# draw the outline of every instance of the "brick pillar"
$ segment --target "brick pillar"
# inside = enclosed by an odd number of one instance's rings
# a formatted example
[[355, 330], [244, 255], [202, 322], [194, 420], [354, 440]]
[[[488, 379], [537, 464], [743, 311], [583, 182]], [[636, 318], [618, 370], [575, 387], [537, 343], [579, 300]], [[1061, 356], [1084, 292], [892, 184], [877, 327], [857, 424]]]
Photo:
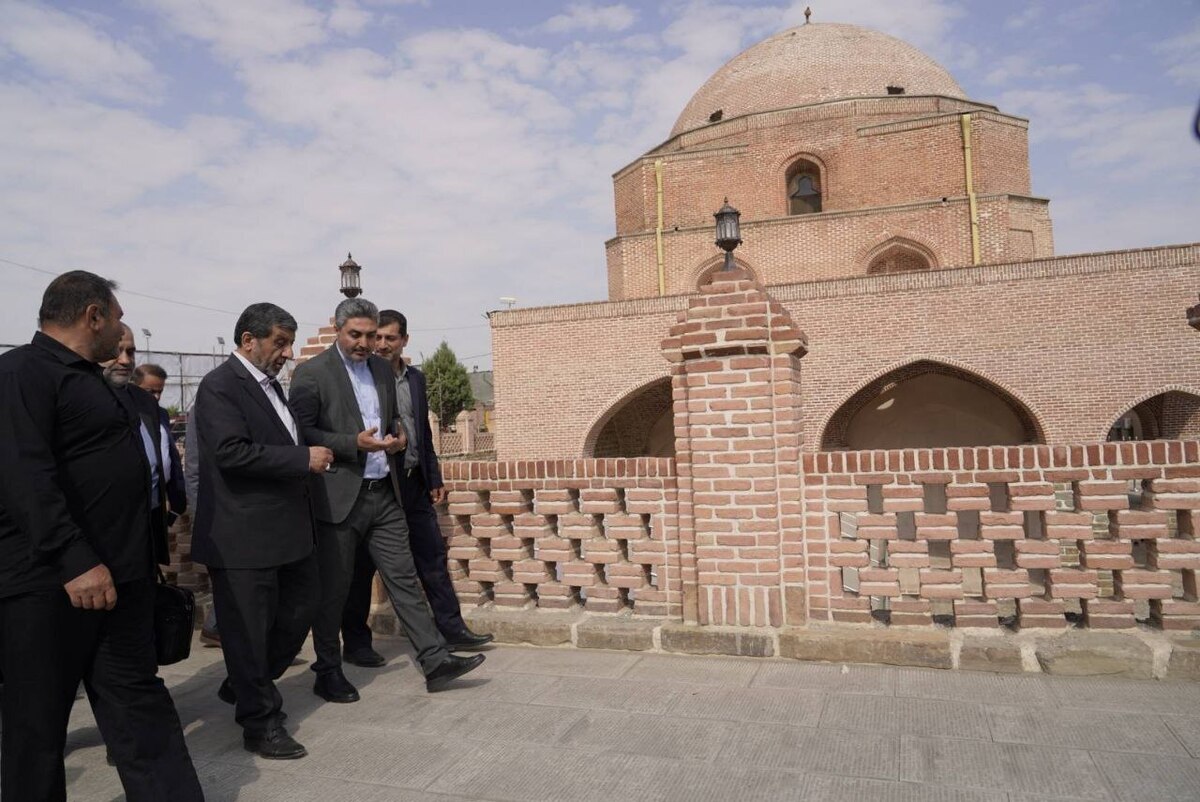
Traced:
[[435, 453], [440, 455], [441, 451], [441, 438], [442, 432], [439, 419], [434, 413], [429, 412], [428, 415], [432, 437], [432, 441], [431, 445]]
[[462, 443], [461, 449], [464, 454], [470, 454], [475, 452], [475, 437], [477, 425], [472, 411], [464, 410], [458, 414], [455, 421], [457, 430], [460, 434]]
[[799, 359], [806, 353], [806, 339], [785, 310], [743, 271], [718, 272], [691, 302], [661, 344], [664, 356], [671, 362], [679, 489], [679, 514], [685, 621], [710, 625], [779, 626], [804, 623], [803, 509], [800, 462], [802, 439]]

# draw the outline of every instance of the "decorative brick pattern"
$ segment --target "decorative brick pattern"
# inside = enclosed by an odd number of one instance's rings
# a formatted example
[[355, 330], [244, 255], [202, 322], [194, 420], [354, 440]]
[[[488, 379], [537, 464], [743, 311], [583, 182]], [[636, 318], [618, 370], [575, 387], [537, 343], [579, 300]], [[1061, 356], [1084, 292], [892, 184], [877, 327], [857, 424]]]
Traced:
[[931, 624], [986, 626], [1124, 628], [1141, 621], [1169, 630], [1190, 630], [1200, 625], [1197, 571], [1200, 567], [1200, 466], [1200, 442], [1186, 441], [1058, 447], [983, 448], [806, 454], [803, 459], [809, 569], [807, 573], [810, 617], [850, 623]]
[[589, 612], [616, 612], [629, 608], [637, 615], [681, 617], [677, 489], [674, 460], [616, 459], [537, 462], [444, 462], [443, 475], [449, 495], [441, 516], [442, 533], [448, 538], [449, 565], [456, 590], [464, 606], [493, 603], [500, 608], [563, 609], [581, 604]]

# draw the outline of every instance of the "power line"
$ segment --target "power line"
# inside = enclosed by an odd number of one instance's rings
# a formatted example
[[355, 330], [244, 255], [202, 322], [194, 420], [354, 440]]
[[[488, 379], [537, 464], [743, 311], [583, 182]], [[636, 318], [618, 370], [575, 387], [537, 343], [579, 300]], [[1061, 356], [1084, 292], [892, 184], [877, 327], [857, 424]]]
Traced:
[[[121, 293], [185, 307], [235, 316], [240, 316], [240, 312], [172, 299], [122, 288]], [[60, 273], [0, 257], [0, 262], [25, 269], [48, 275], [56, 276]], [[473, 329], [488, 327], [489, 323], [461, 326], [434, 328], [422, 328], [423, 331], [449, 331]], [[300, 321], [303, 325], [321, 328], [328, 324], [305, 321]]]

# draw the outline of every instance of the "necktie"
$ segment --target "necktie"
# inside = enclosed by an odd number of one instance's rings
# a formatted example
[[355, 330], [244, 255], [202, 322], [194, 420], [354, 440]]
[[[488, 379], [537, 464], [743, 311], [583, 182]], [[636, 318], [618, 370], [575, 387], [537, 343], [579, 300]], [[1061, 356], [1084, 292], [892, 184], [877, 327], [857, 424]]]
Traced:
[[280, 400], [286, 407], [287, 400], [280, 384], [275, 377], [268, 377], [267, 381], [272, 390], [273, 390]]

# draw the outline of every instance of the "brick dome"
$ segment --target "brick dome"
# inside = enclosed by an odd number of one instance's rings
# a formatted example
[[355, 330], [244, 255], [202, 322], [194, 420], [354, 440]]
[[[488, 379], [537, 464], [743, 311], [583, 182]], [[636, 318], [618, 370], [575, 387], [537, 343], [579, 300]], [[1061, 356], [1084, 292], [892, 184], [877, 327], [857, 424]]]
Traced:
[[827, 23], [802, 25], [782, 32], [754, 45], [725, 64], [697, 91], [674, 124], [672, 136], [709, 124], [711, 115], [720, 110], [723, 120], [742, 115], [847, 98], [888, 95], [888, 87], [902, 87], [907, 95], [941, 95], [964, 98], [964, 91], [945, 69], [915, 47], [883, 33], [853, 25]]

